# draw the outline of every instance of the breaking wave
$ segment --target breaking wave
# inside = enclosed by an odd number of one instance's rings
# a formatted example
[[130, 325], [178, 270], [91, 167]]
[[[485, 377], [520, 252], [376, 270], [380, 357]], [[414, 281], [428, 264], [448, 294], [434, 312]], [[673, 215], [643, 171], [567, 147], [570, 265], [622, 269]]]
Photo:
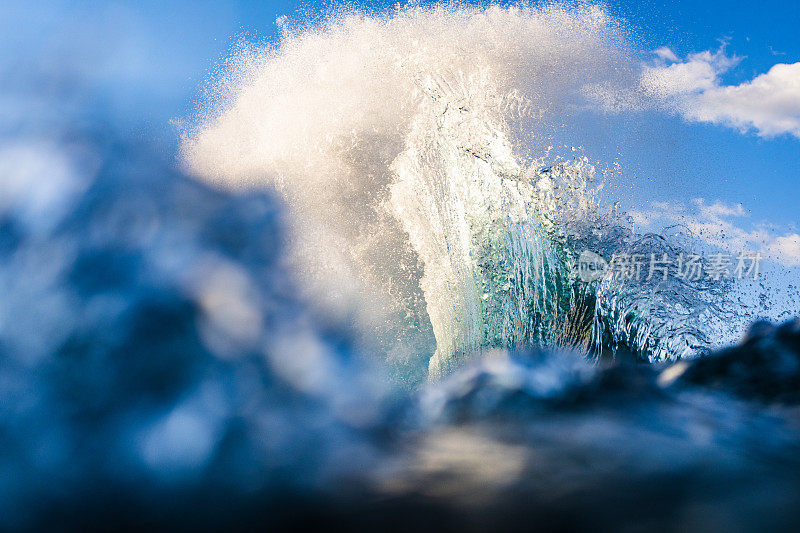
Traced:
[[[290, 30], [276, 49], [244, 49], [216, 79], [207, 109], [187, 132], [183, 156], [194, 173], [219, 186], [279, 191], [221, 192], [174, 168], [173, 152], [148, 128], [141, 137], [83, 88], [83, 70], [53, 94], [52, 61], [25, 60], [26, 76], [0, 76], [0, 128], [0, 484], [0, 531], [123, 530], [386, 529], [519, 530], [522, 523], [553, 531], [679, 530], [799, 531], [800, 318], [777, 325], [755, 321], [741, 344], [671, 365], [623, 364], [622, 353], [655, 361], [689, 357], [730, 339], [727, 332], [745, 317], [738, 300], [743, 284], [655, 277], [637, 282], [575, 267], [582, 256], [683, 253], [694, 248], [693, 236], [676, 227], [661, 235], [637, 235], [625, 215], [601, 197], [602, 167], [582, 158], [560, 159], [547, 151], [550, 129], [580, 105], [584, 78], [613, 78], [627, 62], [623, 29], [599, 9], [409, 8], [383, 17], [341, 12], [323, 24]], [[408, 392], [386, 382], [383, 366], [367, 359], [388, 359], [398, 379], [418, 388]], [[610, 354], [618, 360], [595, 365], [588, 357]]]
[[588, 104], [588, 88], [624, 78], [633, 60], [625, 25], [598, 6], [486, 7], [444, 6], [406, 7], [381, 15], [339, 10], [320, 23], [292, 26], [282, 19], [283, 37], [276, 46], [243, 46], [214, 78], [205, 103], [183, 140], [184, 161], [192, 173], [216, 185], [237, 189], [275, 188], [289, 206], [291, 259], [306, 296], [322, 317], [335, 321], [346, 315], [369, 351], [382, 353], [403, 382], [413, 383], [447, 374], [464, 360], [488, 348], [570, 344], [595, 354], [625, 350], [645, 360], [675, 360], [727, 342], [738, 323], [723, 311], [730, 288], [724, 283], [653, 280], [637, 284], [623, 282], [610, 275], [587, 283], [580, 279], [575, 263], [584, 249], [608, 258], [616, 251], [634, 249], [646, 255], [685, 246], [681, 240], [635, 235], [627, 217], [601, 198], [602, 174], [586, 158], [560, 158], [547, 143], [563, 117]]

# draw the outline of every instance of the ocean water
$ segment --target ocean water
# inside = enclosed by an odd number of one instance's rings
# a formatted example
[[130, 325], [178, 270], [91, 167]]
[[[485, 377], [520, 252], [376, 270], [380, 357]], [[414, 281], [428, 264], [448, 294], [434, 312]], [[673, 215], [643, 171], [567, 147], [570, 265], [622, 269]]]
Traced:
[[[737, 340], [760, 310], [728, 305], [731, 289], [725, 282], [649, 279], [627, 283], [610, 275], [587, 283], [578, 278], [577, 264], [581, 253], [588, 250], [610, 261], [614, 253], [650, 255], [696, 251], [690, 238], [636, 235], [632, 221], [601, 193], [606, 178], [597, 165], [572, 152], [557, 156], [546, 143], [553, 125], [588, 100], [597, 88], [624, 82], [635, 57], [624, 23], [597, 6], [521, 6], [477, 8], [452, 4], [435, 7], [410, 7], [382, 16], [344, 10], [311, 27], [285, 28], [283, 40], [270, 48], [244, 47], [209, 83], [208, 96], [186, 130], [182, 150], [187, 171], [207, 182], [234, 190], [275, 189], [287, 205], [292, 236], [290, 250], [303, 289], [324, 315], [351, 315], [356, 331], [411, 384], [445, 375], [485, 349], [571, 344], [593, 353], [622, 346], [644, 361], [671, 361]], [[576, 131], [574, 145], [583, 142]]]
[[314, 24], [285, 27], [281, 41], [269, 47], [243, 46], [210, 81], [197, 113], [184, 121], [179, 154], [103, 123], [91, 107], [63, 113], [56, 102], [3, 124], [0, 133], [0, 522], [2, 530], [150, 528], [241, 529], [310, 526], [331, 528], [613, 530], [797, 530], [800, 490], [800, 326], [793, 320], [778, 327], [756, 319], [776, 312], [732, 280], [617, 277], [611, 269], [586, 278], [584, 258], [709, 252], [682, 228], [644, 235], [604, 192], [604, 164], [548, 146], [552, 126], [603, 87], [624, 82], [635, 55], [624, 23], [592, 5], [481, 8], [450, 4], [436, 7], [411, 6], [380, 15], [343, 9]]

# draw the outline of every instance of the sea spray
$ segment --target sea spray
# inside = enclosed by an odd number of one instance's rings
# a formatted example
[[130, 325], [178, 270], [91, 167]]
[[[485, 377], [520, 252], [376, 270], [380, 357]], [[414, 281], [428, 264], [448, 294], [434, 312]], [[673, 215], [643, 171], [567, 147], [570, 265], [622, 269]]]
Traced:
[[[381, 16], [340, 10], [322, 22], [293, 29], [284, 23], [284, 38], [272, 48], [245, 47], [215, 79], [215, 90], [184, 139], [183, 152], [187, 167], [198, 177], [227, 188], [276, 188], [290, 208], [290, 257], [306, 296], [322, 317], [334, 321], [345, 317], [369, 352], [383, 354], [400, 380], [413, 385], [426, 377], [439, 377], [486, 348], [570, 343], [596, 353], [632, 343], [639, 357], [677, 358], [707, 340], [684, 342], [684, 332], [702, 340], [703, 323], [696, 319], [690, 328], [669, 326], [663, 319], [651, 329], [648, 312], [635, 288], [614, 294], [615, 280], [584, 283], [577, 276], [576, 261], [585, 249], [607, 258], [631, 244], [633, 235], [624, 215], [601, 204], [593, 166], [583, 159], [550, 164], [554, 158], [538, 151], [552, 126], [577, 108], [588, 107], [587, 88], [618, 79], [632, 63], [623, 25], [598, 6], [495, 6], [484, 8], [449, 4], [432, 7], [406, 7]], [[652, 340], [661, 334], [679, 339]], [[662, 309], [672, 309], [673, 294]]]

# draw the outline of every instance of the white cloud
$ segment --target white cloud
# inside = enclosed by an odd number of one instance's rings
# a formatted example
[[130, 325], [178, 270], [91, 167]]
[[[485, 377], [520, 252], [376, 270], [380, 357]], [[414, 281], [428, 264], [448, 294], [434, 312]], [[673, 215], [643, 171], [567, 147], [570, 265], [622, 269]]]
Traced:
[[790, 266], [795, 266], [800, 265], [800, 234], [795, 233], [778, 237], [774, 241], [770, 243], [768, 249], [773, 255], [786, 258], [784, 263]]
[[687, 120], [727, 125], [743, 131], [754, 130], [761, 136], [773, 136], [783, 134], [790, 134], [800, 138], [800, 62], [791, 64], [776, 64], [766, 73], [738, 85], [722, 85], [719, 77], [742, 59], [728, 56], [721, 50], [714, 52], [706, 51], [690, 55], [682, 62], [669, 48], [660, 48], [654, 52], [657, 57], [656, 65], [644, 67], [641, 78], [641, 88], [646, 96], [675, 111]]
[[652, 202], [648, 208], [643, 210], [634, 210], [630, 214], [638, 230], [658, 231], [670, 225], [683, 225], [701, 242], [733, 252], [760, 252], [763, 257], [771, 259], [789, 267], [800, 266], [800, 234], [793, 232], [782, 232], [763, 223], [747, 224], [748, 213], [741, 204], [727, 204], [718, 200], [712, 203], [700, 198], [694, 198], [689, 205], [677, 204], [666, 202]]
[[705, 200], [701, 198], [695, 198], [692, 201], [703, 218], [718, 219], [722, 217], [742, 217], [747, 215], [741, 203], [737, 204], [726, 204], [718, 200], [711, 204], [706, 204]]
[[654, 50], [654, 54], [663, 60], [675, 62], [679, 62], [679, 59], [672, 50], [667, 47], [662, 47]]

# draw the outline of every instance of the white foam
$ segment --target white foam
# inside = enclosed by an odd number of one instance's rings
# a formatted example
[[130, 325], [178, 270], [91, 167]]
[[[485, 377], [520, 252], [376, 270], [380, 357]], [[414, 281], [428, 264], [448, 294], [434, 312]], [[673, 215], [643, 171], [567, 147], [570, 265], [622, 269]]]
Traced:
[[[482, 296], [485, 282], [474, 273], [480, 231], [477, 221], [518, 222], [533, 216], [531, 205], [537, 192], [522, 157], [535, 144], [536, 136], [558, 120], [559, 114], [584, 104], [585, 88], [614, 77], [617, 68], [626, 61], [624, 30], [605, 10], [591, 5], [530, 7], [526, 5], [479, 7], [450, 4], [427, 8], [411, 6], [381, 16], [341, 10], [321, 23], [293, 31], [285, 26], [284, 38], [274, 47], [245, 47], [215, 79], [215, 90], [182, 144], [186, 164], [193, 173], [214, 184], [238, 189], [275, 187], [290, 207], [294, 259], [309, 297], [333, 317], [350, 316], [366, 342], [374, 343], [397, 365], [406, 369], [411, 381], [418, 379], [434, 349], [433, 332], [440, 351], [466, 350], [481, 344], [486, 328]], [[525, 118], [526, 136], [513, 133], [511, 124]]]

